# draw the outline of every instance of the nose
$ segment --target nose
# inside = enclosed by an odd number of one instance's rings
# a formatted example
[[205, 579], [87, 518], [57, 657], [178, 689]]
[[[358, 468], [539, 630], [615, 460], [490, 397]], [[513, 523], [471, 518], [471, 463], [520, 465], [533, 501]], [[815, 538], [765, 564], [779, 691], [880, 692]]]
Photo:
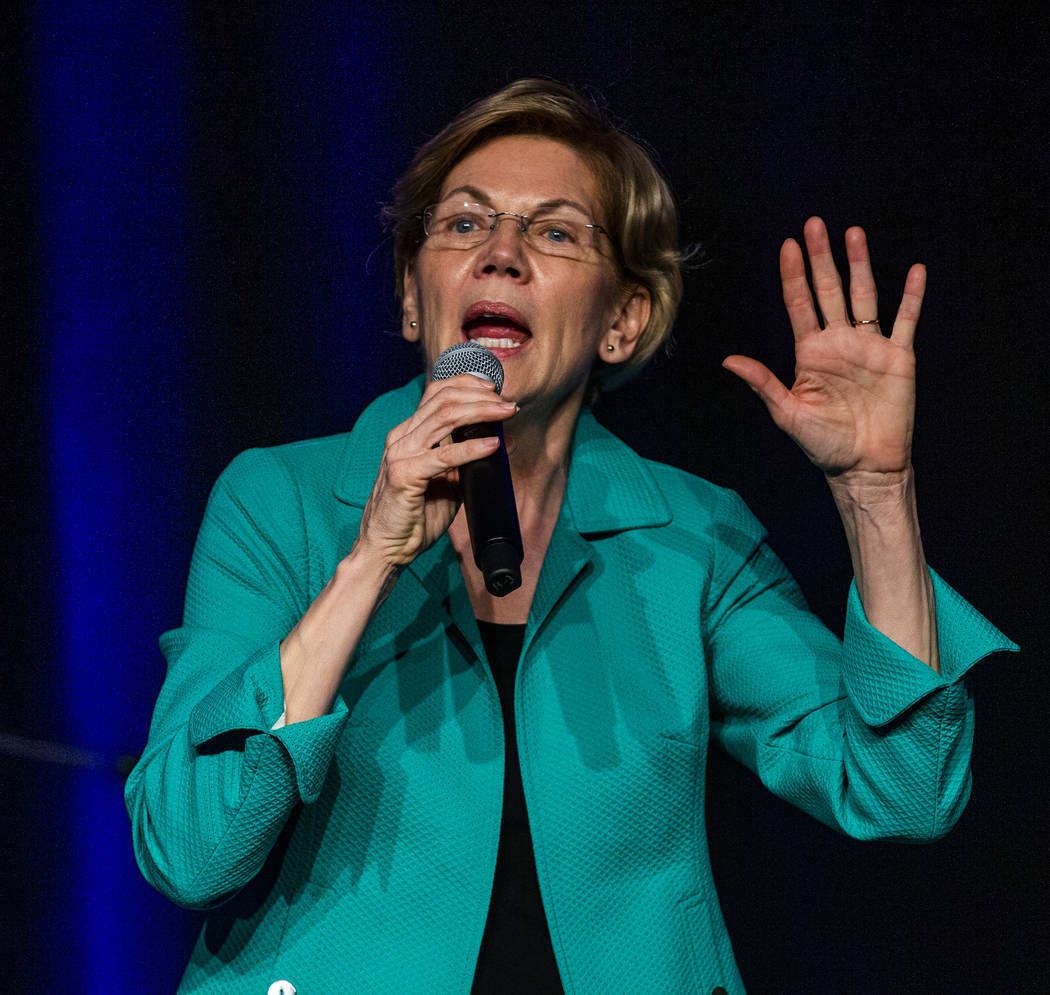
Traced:
[[527, 279], [530, 274], [530, 264], [520, 220], [516, 215], [508, 213], [494, 217], [492, 232], [479, 248], [475, 271], [479, 275], [505, 274], [515, 279]]

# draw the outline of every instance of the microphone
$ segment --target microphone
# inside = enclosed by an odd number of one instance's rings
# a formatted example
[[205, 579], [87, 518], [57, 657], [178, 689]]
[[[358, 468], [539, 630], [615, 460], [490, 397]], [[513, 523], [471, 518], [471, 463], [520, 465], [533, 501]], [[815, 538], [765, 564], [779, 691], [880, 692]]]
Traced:
[[[454, 442], [498, 435], [500, 447], [490, 455], [461, 466], [458, 471], [463, 500], [475, 563], [483, 576], [487, 590], [495, 596], [504, 596], [521, 586], [520, 564], [523, 558], [523, 547], [508, 460], [501, 422], [488, 422], [457, 428], [451, 434]], [[494, 384], [498, 394], [502, 392], [504, 376], [500, 361], [491, 351], [475, 342], [469, 341], [450, 346], [436, 359], [432, 373], [433, 379], [440, 380], [467, 373]]]

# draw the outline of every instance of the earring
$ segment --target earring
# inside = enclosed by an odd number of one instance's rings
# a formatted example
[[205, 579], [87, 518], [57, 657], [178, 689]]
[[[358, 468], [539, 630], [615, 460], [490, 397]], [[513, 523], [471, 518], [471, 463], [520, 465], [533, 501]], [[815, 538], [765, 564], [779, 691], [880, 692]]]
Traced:
[[615, 351], [615, 347], [613, 344], [609, 343], [608, 345], [607, 343], [607, 351], [611, 353]]
[[413, 320], [412, 319], [409, 323], [410, 328], [414, 328], [413, 329], [417, 327], [417, 322]]

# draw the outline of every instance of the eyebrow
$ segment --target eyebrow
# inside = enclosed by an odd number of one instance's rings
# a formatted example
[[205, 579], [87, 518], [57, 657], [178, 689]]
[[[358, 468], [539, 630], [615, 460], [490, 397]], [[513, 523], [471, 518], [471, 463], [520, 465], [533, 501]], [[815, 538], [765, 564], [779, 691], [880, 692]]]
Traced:
[[[573, 207], [585, 216], [591, 217], [591, 210], [578, 202], [569, 198], [552, 198], [535, 205], [526, 217], [530, 217], [534, 214], [564, 206]], [[491, 198], [476, 187], [465, 185], [450, 190], [441, 200], [445, 200], [459, 193], [464, 193], [474, 198], [480, 203], [491, 206]]]

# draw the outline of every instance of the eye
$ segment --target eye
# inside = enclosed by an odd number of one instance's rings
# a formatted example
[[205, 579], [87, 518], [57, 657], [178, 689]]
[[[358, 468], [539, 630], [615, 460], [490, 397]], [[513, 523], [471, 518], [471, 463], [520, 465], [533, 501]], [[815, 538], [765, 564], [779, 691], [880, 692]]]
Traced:
[[473, 242], [487, 233], [489, 226], [486, 216], [486, 208], [482, 205], [458, 203], [440, 205], [434, 210], [430, 229], [430, 234], [452, 242]]
[[479, 228], [477, 218], [473, 216], [462, 216], [453, 218], [449, 227], [453, 234], [466, 235], [476, 232]]
[[569, 245], [578, 242], [579, 234], [577, 226], [571, 222], [561, 219], [538, 219], [529, 226], [535, 232], [536, 236], [556, 245]]

